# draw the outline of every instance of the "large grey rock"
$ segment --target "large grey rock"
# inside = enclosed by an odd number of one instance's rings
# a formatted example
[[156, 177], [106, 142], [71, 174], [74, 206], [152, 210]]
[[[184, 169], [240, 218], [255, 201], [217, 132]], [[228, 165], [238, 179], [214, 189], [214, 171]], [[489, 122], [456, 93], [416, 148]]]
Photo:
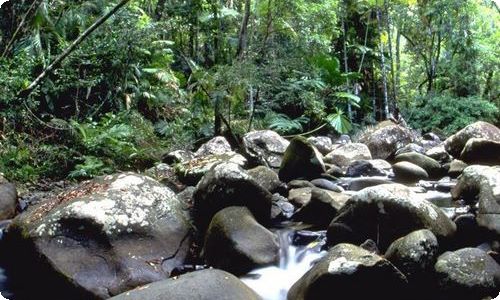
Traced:
[[217, 136], [205, 143], [194, 153], [195, 157], [203, 157], [211, 155], [218, 155], [233, 151], [232, 150], [231, 147], [229, 143], [225, 138], [221, 136]]
[[359, 142], [366, 144], [370, 150], [371, 154], [374, 159], [386, 159], [392, 156], [397, 150], [410, 143], [415, 139], [414, 134], [407, 128], [387, 121], [381, 123], [371, 131], [367, 131], [360, 137]]
[[0, 221], [10, 219], [14, 217], [16, 213], [17, 199], [17, 190], [16, 185], [0, 179]]
[[13, 280], [19, 283], [20, 298], [25, 294], [35, 293], [36, 298], [76, 299], [105, 299], [138, 286], [167, 278], [173, 269], [183, 264], [189, 250], [191, 225], [181, 203], [170, 189], [148, 177], [131, 173], [125, 173], [96, 179], [92, 181], [83, 183], [76, 188], [29, 209], [17, 217], [8, 228], [5, 238], [6, 251], [12, 257], [7, 259]]
[[236, 277], [229, 273], [215, 269], [207, 269], [193, 272], [173, 278], [149, 284], [141, 287], [121, 294], [109, 300], [215, 300], [262, 300], [259, 296]]
[[387, 260], [371, 252], [351, 244], [339, 244], [328, 251], [328, 254], [324, 257], [306, 273], [303, 277], [292, 286], [288, 293], [288, 300], [300, 300], [343, 299], [404, 299], [404, 289], [407, 284], [406, 277]]
[[349, 196], [345, 194], [317, 188], [312, 188], [310, 199], [300, 210], [299, 209], [293, 217], [294, 220], [305, 222], [305, 223], [317, 225], [325, 228], [335, 216], [339, 210], [343, 207], [349, 198]]
[[391, 181], [386, 178], [378, 177], [363, 177], [361, 178], [355, 178], [349, 181], [348, 188], [348, 190], [355, 191], [359, 191], [368, 187], [370, 187], [384, 184], [388, 184], [392, 183]]
[[315, 186], [311, 187], [305, 187], [293, 189], [292, 188], [289, 192], [288, 198], [290, 202], [291, 203], [295, 206], [300, 208], [301, 207], [305, 206], [306, 204], [310, 202], [311, 198], [312, 190]]
[[321, 153], [304, 138], [300, 137], [297, 137], [292, 140], [285, 153], [282, 162], [279, 172], [279, 177], [281, 181], [288, 182], [292, 180], [300, 178], [311, 179], [317, 178], [326, 171]]
[[410, 143], [397, 150], [395, 154], [396, 156], [404, 153], [415, 152], [423, 154], [425, 153], [425, 151], [424, 147], [414, 143]]
[[[383, 176], [387, 175], [386, 171], [384, 169], [378, 168], [374, 165], [374, 161], [376, 165], [377, 164], [376, 160], [359, 160], [352, 162], [348, 167], [346, 171], [346, 176], [350, 177], [373, 176]], [[389, 168], [391, 167], [389, 164]]]
[[425, 170], [418, 166], [412, 163], [406, 161], [402, 161], [393, 165], [393, 169], [395, 177], [398, 182], [407, 183], [415, 183], [420, 180], [424, 180], [429, 178], [429, 176]]
[[452, 237], [456, 229], [455, 225], [443, 212], [440, 208], [423, 199], [421, 195], [413, 193], [408, 187], [398, 184], [385, 184], [364, 189], [352, 196], [338, 213], [329, 226], [327, 233], [327, 241], [330, 245], [345, 242], [351, 242], [355, 244], [360, 244], [366, 240], [371, 239], [378, 242], [379, 249], [384, 250], [396, 239], [419, 229], [429, 229], [440, 239], [448, 239]]
[[176, 174], [181, 182], [188, 185], [196, 185], [205, 174], [212, 168], [216, 165], [222, 163], [233, 163], [238, 165], [241, 167], [245, 167], [247, 164], [247, 159], [241, 155], [237, 153], [233, 152], [225, 152], [227, 153], [209, 155], [197, 158], [181, 163], [175, 164], [175, 170]]
[[496, 141], [479, 138], [471, 138], [465, 145], [461, 153], [460, 158], [464, 162], [469, 164], [492, 165], [500, 165], [500, 140]]
[[454, 199], [458, 199], [463, 198], [470, 203], [474, 204], [478, 200], [477, 220], [479, 225], [498, 236], [500, 236], [500, 166], [491, 167], [485, 166], [474, 165], [468, 167], [464, 170], [457, 183], [451, 192]]
[[436, 261], [439, 249], [438, 241], [433, 233], [427, 229], [423, 229], [411, 233], [394, 241], [385, 253], [385, 258], [390, 261], [408, 278], [409, 282], [421, 283], [427, 281], [428, 272], [432, 270]]
[[162, 158], [162, 162], [167, 164], [169, 165], [173, 165], [179, 163], [184, 163], [193, 159], [195, 154], [190, 151], [184, 150], [176, 150], [165, 154]]
[[250, 211], [245, 207], [227, 207], [219, 212], [213, 217], [205, 237], [205, 242], [203, 250], [203, 255], [207, 264], [216, 268], [224, 270], [236, 275], [242, 275], [257, 267], [272, 264], [277, 262], [279, 258], [279, 246], [277, 237], [271, 232], [257, 222]]
[[500, 290], [500, 266], [496, 263], [494, 259], [485, 252], [476, 248], [466, 248], [451, 252], [447, 252], [440, 256], [435, 265], [438, 283], [443, 299], [456, 299], [479, 300], [488, 297], [497, 297]]
[[366, 145], [359, 143], [348, 143], [334, 150], [325, 156], [325, 161], [334, 164], [340, 167], [347, 167], [353, 162], [357, 160], [368, 160], [372, 159], [370, 151]]
[[450, 166], [448, 170], [448, 175], [453, 178], [455, 178], [462, 174], [463, 170], [468, 167], [468, 164], [460, 160], [454, 159], [450, 164]]
[[269, 168], [264, 166], [258, 166], [258, 167], [248, 170], [247, 173], [259, 184], [270, 192], [273, 193], [283, 186], [283, 183], [280, 181], [276, 172]]
[[333, 145], [331, 138], [326, 136], [318, 136], [314, 137], [311, 137], [307, 139], [313, 146], [317, 148], [319, 152], [325, 155], [333, 151], [334, 146]]
[[500, 129], [493, 125], [486, 122], [480, 121], [467, 126], [455, 134], [446, 139], [445, 143], [445, 147], [446, 151], [456, 158], [459, 158], [462, 151], [469, 139], [474, 138], [481, 138], [493, 141], [500, 141]]
[[419, 153], [413, 152], [405, 153], [396, 156], [395, 161], [398, 162], [406, 161], [418, 166], [425, 170], [431, 178], [437, 178], [444, 175], [440, 164], [435, 160], [425, 155]]
[[194, 196], [194, 205], [193, 210], [195, 222], [199, 230], [202, 232], [207, 228], [213, 216], [220, 210], [229, 206], [244, 206], [250, 209], [257, 220], [261, 223], [267, 223], [270, 218], [272, 199], [272, 194], [259, 184], [244, 170], [236, 164], [232, 163], [221, 163], [212, 168], [201, 180], [198, 184]]
[[245, 134], [243, 138], [243, 145], [248, 156], [258, 163], [276, 169], [280, 167], [284, 153], [289, 145], [289, 141], [288, 141], [275, 132], [270, 130], [264, 130], [262, 131], [256, 131]]

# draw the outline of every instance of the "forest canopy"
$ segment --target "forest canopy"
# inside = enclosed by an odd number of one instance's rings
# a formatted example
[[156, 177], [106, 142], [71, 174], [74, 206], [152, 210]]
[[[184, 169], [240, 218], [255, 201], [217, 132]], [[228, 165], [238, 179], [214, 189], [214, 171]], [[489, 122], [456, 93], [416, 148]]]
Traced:
[[253, 129], [270, 128], [284, 135], [308, 133], [354, 133], [362, 128], [390, 118], [400, 122], [405, 121], [416, 130], [447, 135], [479, 119], [499, 125], [500, 87], [500, 8], [494, 0], [192, 0], [131, 0], [111, 1], [22, 0], [5, 2], [0, 9], [0, 168], [10, 180], [35, 181], [41, 178], [87, 178], [115, 171], [148, 167], [171, 149], [190, 149], [215, 135], [228, 135], [234, 139]]

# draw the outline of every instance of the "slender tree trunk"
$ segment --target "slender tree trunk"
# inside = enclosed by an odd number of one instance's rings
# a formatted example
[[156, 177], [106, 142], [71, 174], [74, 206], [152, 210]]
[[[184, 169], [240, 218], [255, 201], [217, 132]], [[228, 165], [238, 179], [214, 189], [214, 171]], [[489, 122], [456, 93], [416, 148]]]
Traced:
[[387, 79], [387, 75], [385, 62], [384, 47], [382, 37], [381, 13], [381, 12], [380, 8], [378, 9], [377, 10], [377, 20], [380, 39], [380, 45], [381, 67], [382, 71], [383, 89], [384, 99], [383, 97], [384, 117], [386, 120], [389, 116], [389, 105], [388, 96]]
[[401, 39], [401, 35], [399, 29], [397, 30], [396, 41], [396, 57], [395, 76], [395, 90], [397, 95], [399, 94], [400, 84], [400, 66], [401, 68], [400, 61], [400, 57], [401, 53], [400, 51]]
[[237, 57], [239, 58], [243, 58], [247, 47], [248, 37], [248, 25], [250, 17], [251, 9], [251, 0], [246, 0], [245, 5], [245, 11], [239, 34], [239, 39], [237, 53]]
[[221, 34], [222, 26], [222, 22], [219, 15], [220, 11], [219, 10], [219, 0], [212, 0], [211, 5], [214, 23], [215, 23], [215, 33], [213, 34], [213, 38], [214, 64], [217, 65], [220, 61], [221, 55], [220, 50], [221, 52], [221, 47], [222, 39]]
[[[343, 16], [341, 20], [341, 24], [343, 33], [343, 54], [344, 68], [344, 72], [347, 73], [349, 72], [348, 62], [347, 47], [347, 32], [345, 22], [345, 17]], [[352, 117], [353, 119], [352, 112], [352, 108], [350, 103], [348, 101], [347, 105], [348, 115], [349, 120], [352, 122]], [[350, 81], [351, 80], [347, 79], [347, 89], [349, 92], [350, 86]]]
[[116, 6], [103, 16], [97, 20], [88, 28], [74, 41], [58, 56], [54, 60], [48, 67], [44, 69], [40, 75], [24, 90], [19, 93], [18, 97], [25, 97], [29, 96], [38, 85], [44, 80], [46, 76], [50, 74], [55, 67], [60, 63], [68, 56], [88, 37], [108, 19], [116, 13], [121, 8], [127, 4], [131, 0], [121, 0]]
[[387, 0], [384, 0], [384, 5], [386, 16], [386, 25], [388, 36], [388, 41], [389, 47], [388, 47], [390, 63], [391, 83], [392, 89], [391, 87], [392, 95], [392, 104], [395, 105], [397, 97], [396, 92], [395, 76], [394, 65], [393, 53], [392, 48], [392, 38], [391, 21], [389, 9], [388, 2]]
[[267, 22], [266, 31], [263, 40], [261, 54], [261, 58], [265, 58], [267, 51], [267, 45], [272, 31], [273, 23], [272, 4], [272, 0], [268, 0]]

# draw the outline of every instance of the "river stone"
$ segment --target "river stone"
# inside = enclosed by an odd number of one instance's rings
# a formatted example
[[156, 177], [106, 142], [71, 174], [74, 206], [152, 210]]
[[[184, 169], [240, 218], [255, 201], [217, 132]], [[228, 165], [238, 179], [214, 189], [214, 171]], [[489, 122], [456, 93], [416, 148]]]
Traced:
[[420, 153], [412, 152], [404, 153], [399, 155], [395, 157], [395, 161], [398, 162], [406, 161], [411, 163], [420, 167], [426, 171], [430, 178], [437, 178], [443, 175], [442, 169], [440, 164], [435, 160], [427, 156]]
[[306, 140], [319, 150], [319, 152], [325, 155], [333, 151], [333, 144], [331, 138], [326, 136], [318, 136], [314, 137], [311, 137]]
[[310, 300], [333, 299], [337, 298], [342, 299], [381, 299], [388, 300], [405, 299], [403, 292], [407, 282], [405, 276], [388, 261], [380, 256], [354, 245], [348, 244], [339, 244], [328, 251], [327, 255], [321, 259], [298, 281], [289, 290], [287, 298], [290, 300]]
[[429, 132], [422, 135], [422, 139], [428, 141], [441, 142], [441, 138], [436, 134], [432, 132]]
[[474, 138], [481, 138], [493, 141], [500, 142], [500, 129], [493, 125], [486, 122], [480, 121], [467, 126], [455, 134], [449, 137], [445, 142], [445, 147], [446, 151], [456, 158], [459, 158], [462, 151], [469, 139]]
[[331, 152], [325, 157], [325, 162], [332, 163], [340, 167], [347, 167], [353, 162], [357, 160], [368, 160], [372, 159], [370, 151], [366, 145], [359, 143], [348, 143], [338, 148]]
[[445, 149], [444, 144], [439, 145], [431, 148], [424, 153], [427, 156], [441, 163], [443, 163], [450, 162], [451, 158], [451, 157]]
[[463, 151], [461, 152], [460, 159], [466, 163], [470, 164], [491, 165], [500, 165], [500, 140], [496, 141], [489, 140], [480, 138], [471, 138], [465, 145]]
[[189, 250], [191, 229], [187, 214], [182, 208], [182, 204], [171, 190], [149, 177], [132, 173], [125, 173], [95, 179], [81, 184], [77, 187], [29, 209], [13, 220], [6, 233], [7, 252], [14, 256], [8, 260], [13, 271], [12, 278], [19, 283], [20, 295], [34, 293], [38, 298], [73, 299], [105, 299], [141, 285], [168, 278], [173, 269], [183, 264]]
[[341, 193], [318, 188], [313, 188], [311, 191], [310, 201], [307, 202], [301, 209], [297, 211], [293, 217], [294, 220], [316, 225], [320, 226], [322, 228], [326, 228], [330, 222], [335, 216], [339, 210], [343, 207], [349, 198], [348, 195]]
[[416, 230], [423, 229], [429, 229], [440, 239], [448, 239], [452, 237], [456, 229], [455, 224], [438, 207], [427, 201], [421, 195], [413, 193], [407, 186], [399, 184], [385, 184], [364, 189], [352, 196], [346, 204], [340, 210], [329, 226], [327, 234], [327, 242], [331, 245], [343, 242], [351, 242], [358, 245], [368, 239], [379, 241], [379, 249], [384, 250], [396, 239]]
[[345, 175], [345, 173], [343, 169], [333, 164], [331, 164], [325, 163], [325, 166], [327, 169], [326, 175], [327, 174], [334, 177], [344, 177]]
[[470, 300], [475, 299], [480, 300], [489, 296], [496, 297], [500, 290], [500, 267], [492, 257], [482, 250], [475, 248], [465, 248], [452, 252], [446, 252], [439, 257], [435, 265], [435, 269], [440, 290], [444, 296], [443, 299], [465, 299]]
[[[350, 177], [373, 176], [382, 176], [387, 175], [385, 171], [377, 167], [371, 162], [375, 160], [359, 160], [352, 162], [348, 167], [346, 172], [346, 176]], [[390, 169], [390, 164], [389, 167]]]
[[425, 151], [424, 147], [421, 146], [414, 143], [410, 143], [401, 148], [397, 150], [395, 154], [396, 156], [401, 154], [413, 152], [421, 153], [421, 154], [425, 153]]
[[393, 170], [396, 180], [396, 181], [404, 183], [415, 183], [420, 180], [424, 180], [429, 178], [427, 172], [422, 168], [412, 163], [406, 161], [402, 161], [393, 165]]
[[283, 186], [283, 183], [280, 181], [276, 172], [269, 168], [264, 166], [260, 166], [246, 171], [259, 185], [260, 185], [270, 192], [273, 193]]
[[299, 178], [310, 179], [318, 178], [321, 174], [326, 172], [325, 167], [321, 153], [304, 138], [302, 137], [295, 137], [290, 143], [284, 155], [282, 163], [279, 172], [279, 177], [281, 181], [286, 182]]
[[283, 156], [286, 150], [289, 145], [289, 141], [288, 141], [275, 132], [270, 130], [265, 130], [261, 131], [255, 131], [245, 134], [243, 138], [243, 142], [245, 153], [253, 160], [257, 163], [263, 165], [276, 169], [281, 166]]
[[184, 163], [193, 159], [195, 154], [190, 151], [182, 150], [176, 150], [171, 152], [170, 152], [163, 156], [162, 158], [162, 162], [167, 164], [169, 165], [173, 165], [179, 163]]
[[474, 165], [468, 167], [464, 170], [457, 183], [451, 192], [454, 199], [464, 198], [467, 202], [472, 203], [478, 201], [477, 220], [480, 226], [495, 234], [497, 238], [500, 234], [500, 166], [491, 167], [485, 166]]
[[222, 163], [215, 166], [205, 174], [198, 184], [194, 196], [194, 200], [193, 215], [198, 228], [202, 233], [206, 229], [215, 213], [226, 207], [233, 206], [244, 206], [250, 209], [253, 214], [260, 223], [267, 223], [270, 218], [272, 199], [272, 194], [260, 185], [244, 170], [239, 165], [232, 163]]
[[468, 167], [468, 164], [460, 160], [454, 159], [451, 163], [448, 171], [448, 175], [453, 178], [455, 178], [462, 174], [463, 170]]
[[341, 145], [351, 143], [351, 139], [349, 135], [344, 134], [339, 137], [339, 138], [335, 140], [334, 144], [339, 144]]
[[432, 270], [436, 261], [439, 249], [437, 238], [435, 236], [430, 230], [424, 229], [422, 230], [418, 230], [398, 239], [391, 244], [385, 254], [385, 258], [395, 265], [408, 279], [410, 283], [418, 283], [425, 282], [428, 276], [427, 272]]
[[203, 254], [207, 265], [224, 270], [236, 275], [242, 275], [249, 272], [254, 268], [272, 264], [277, 262], [279, 258], [279, 246], [277, 236], [258, 223], [255, 219], [250, 211], [245, 207], [228, 207], [218, 212], [213, 218], [206, 233]]
[[121, 294], [108, 300], [215, 300], [262, 300], [259, 296], [239, 279], [233, 275], [224, 271], [215, 269], [205, 269], [207, 270], [196, 271], [177, 277], [149, 284]]
[[17, 199], [18, 193], [17, 195], [17, 190], [15, 184], [7, 182], [6, 180], [0, 180], [0, 221], [10, 219], [14, 217], [16, 213]]
[[312, 187], [307, 187], [292, 189], [289, 191], [288, 198], [290, 202], [291, 203], [296, 207], [302, 207], [306, 205], [306, 204], [310, 202], [311, 198], [312, 188], [313, 190], [314, 186]]
[[359, 191], [365, 188], [384, 184], [388, 184], [392, 183], [391, 181], [385, 178], [375, 177], [364, 177], [360, 178], [355, 178], [350, 181], [348, 185], [348, 190], [355, 191]]
[[220, 155], [232, 151], [231, 147], [229, 143], [225, 138], [221, 136], [217, 136], [205, 143], [194, 153], [195, 157], [205, 157], [211, 155]]
[[175, 170], [178, 177], [181, 182], [187, 185], [196, 185], [207, 172], [216, 165], [222, 163], [233, 163], [243, 167], [247, 166], [247, 162], [246, 158], [239, 154], [234, 152], [225, 152], [227, 153], [208, 155], [203, 157], [195, 158], [189, 161], [175, 165]]
[[389, 121], [386, 121], [381, 123], [374, 128], [363, 133], [359, 140], [359, 142], [366, 144], [370, 150], [371, 154], [374, 159], [389, 159], [397, 150], [410, 143], [414, 140], [414, 134], [407, 128], [393, 123]]
[[318, 178], [311, 181], [312, 184], [316, 187], [323, 189], [332, 191], [337, 192], [339, 193], [344, 191], [344, 189], [330, 180], [322, 178]]

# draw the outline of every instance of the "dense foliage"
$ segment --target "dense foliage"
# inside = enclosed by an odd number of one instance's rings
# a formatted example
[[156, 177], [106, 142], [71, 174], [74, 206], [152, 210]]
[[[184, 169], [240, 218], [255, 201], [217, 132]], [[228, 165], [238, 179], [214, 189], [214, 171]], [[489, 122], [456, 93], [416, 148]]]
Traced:
[[[323, 0], [319, 1], [249, 0], [199, 0], [177, 1], [152, 0], [108, 1], [100, 0], [80, 1], [24, 0], [6, 2], [0, 9], [0, 171], [16, 181], [35, 181], [42, 177], [89, 177], [119, 170], [145, 168], [160, 158], [162, 153], [171, 149], [188, 149], [213, 135], [228, 134], [239, 136], [255, 128], [271, 128], [283, 134], [296, 134], [310, 131], [348, 133], [354, 128], [394, 116], [397, 120], [400, 111], [413, 127], [425, 131], [440, 131], [447, 134], [474, 120], [480, 119], [498, 123], [500, 99], [498, 70], [500, 53], [500, 12], [494, 0], [397, 0]], [[93, 23], [109, 13], [110, 17], [87, 36], [75, 48], [70, 47]], [[72, 51], [34, 86], [33, 81], [68, 49]], [[126, 4], [115, 12], [111, 11], [118, 3]]]

